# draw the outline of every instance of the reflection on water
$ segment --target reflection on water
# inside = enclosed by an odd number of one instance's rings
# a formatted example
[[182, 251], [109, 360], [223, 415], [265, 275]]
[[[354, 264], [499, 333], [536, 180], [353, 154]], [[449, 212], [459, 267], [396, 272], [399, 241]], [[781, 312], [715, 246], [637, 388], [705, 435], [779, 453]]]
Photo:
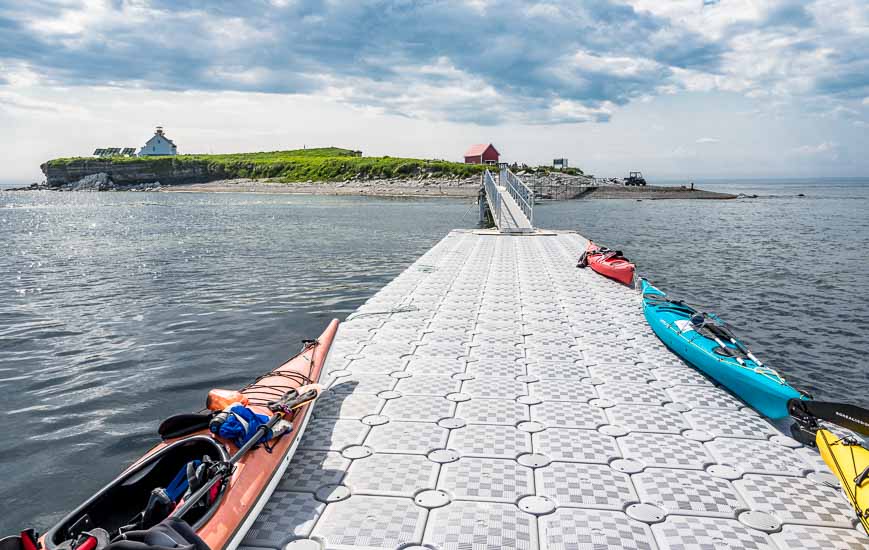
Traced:
[[786, 185], [761, 182], [713, 186], [709, 189], [759, 195], [758, 199], [727, 201], [584, 201], [550, 204], [535, 213], [535, 219], [545, 226], [579, 230], [582, 234], [622, 251], [638, 264], [638, 271], [673, 296], [721, 314], [753, 348], [757, 355], [784, 374], [792, 384], [826, 400], [847, 401], [869, 406], [869, 361], [865, 360], [869, 349], [869, 220], [869, 181], [843, 183], [839, 182]]
[[[4, 496], [0, 534], [33, 524], [44, 528], [154, 443], [158, 421], [172, 413], [200, 408], [209, 387], [237, 387], [296, 351], [300, 339], [317, 335], [332, 317], [344, 317], [453, 228], [474, 226], [474, 210], [467, 201], [380, 199], [259, 195], [111, 193], [102, 194], [0, 193], [0, 380], [7, 420], [0, 425], [0, 491]], [[656, 284], [675, 295], [715, 311], [739, 328], [760, 357], [820, 397], [868, 404], [867, 381], [869, 262], [869, 185], [831, 187], [748, 184], [724, 189], [775, 198], [731, 201], [579, 201], [538, 205], [534, 219], [543, 227], [573, 229], [626, 252]]]
[[201, 408], [209, 387], [237, 387], [296, 351], [301, 339], [318, 336], [331, 318], [346, 316], [453, 228], [475, 224], [466, 200], [414, 200], [249, 195], [0, 193], [0, 228], [4, 250], [0, 260], [0, 381], [8, 420], [0, 425], [3, 445], [0, 449], [0, 491], [5, 497], [0, 532], [11, 532], [26, 524], [44, 527], [106, 481], [155, 442], [158, 421], [171, 413]]

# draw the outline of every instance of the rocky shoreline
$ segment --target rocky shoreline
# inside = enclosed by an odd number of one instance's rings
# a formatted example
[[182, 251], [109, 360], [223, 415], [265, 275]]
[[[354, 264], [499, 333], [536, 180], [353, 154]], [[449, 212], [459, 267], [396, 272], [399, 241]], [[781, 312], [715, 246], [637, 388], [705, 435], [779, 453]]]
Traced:
[[[246, 193], [374, 196], [393, 197], [432, 197], [477, 198], [481, 186], [478, 178], [458, 179], [443, 179], [434, 178], [424, 181], [406, 179], [336, 182], [319, 182], [289, 183], [243, 179], [165, 186], [160, 188], [161, 192], [190, 193], [203, 192], [224, 193], [241, 192]], [[646, 200], [681, 199], [735, 199], [736, 195], [682, 187], [647, 186], [643, 187], [632, 187], [617, 185], [567, 187], [554, 198], [558, 200], [585, 199], [623, 199]], [[539, 185], [535, 178], [525, 175], [523, 180], [534, 189], [539, 197], [549, 198], [545, 192], [539, 192], [537, 188], [544, 190], [550, 189], [547, 184]]]
[[[141, 183], [118, 183], [105, 172], [85, 176], [76, 181], [59, 185], [36, 184], [23, 188], [11, 189], [7, 191], [38, 190], [69, 191], [147, 191], [199, 193], [203, 192], [224, 193], [238, 192], [243, 193], [339, 195], [398, 197], [435, 197], [474, 198], [478, 196], [481, 184], [479, 177], [440, 177], [429, 175], [407, 178], [371, 179], [355, 179], [333, 182], [312, 181], [288, 183], [274, 180], [230, 179], [196, 183], [176, 183], [165, 186], [158, 181]], [[543, 199], [567, 200], [574, 199], [733, 199], [735, 195], [681, 187], [646, 186], [632, 187], [616, 184], [603, 184], [591, 178], [557, 173], [536, 174], [519, 172], [519, 176]]]
[[238, 192], [251, 193], [287, 194], [338, 195], [409, 197], [477, 197], [480, 187], [479, 178], [451, 179], [430, 178], [422, 182], [415, 180], [380, 180], [337, 182], [310, 182], [288, 183], [263, 180], [239, 179], [177, 185], [161, 187], [160, 191], [177, 193], [204, 192], [227, 193]]
[[[164, 157], [112, 158], [78, 157], [52, 159], [40, 165], [46, 181], [19, 190], [92, 191], [235, 192], [334, 195], [440, 197], [478, 197], [484, 166], [439, 160], [390, 157], [361, 157], [358, 151], [333, 148], [216, 155], [183, 155]], [[677, 186], [626, 186], [625, 181], [617, 178], [603, 179], [585, 175], [576, 168], [558, 171], [548, 168], [514, 164], [512, 169], [532, 190], [538, 200], [606, 199], [732, 199], [733, 195]]]
[[50, 191], [86, 191], [93, 192], [116, 191], [158, 191], [163, 187], [159, 181], [135, 183], [116, 183], [107, 173], [97, 173], [85, 176], [76, 181], [63, 184], [52, 185], [46, 182], [40, 183], [33, 183], [27, 187], [13, 188], [6, 189], [6, 191], [37, 191], [41, 190]]

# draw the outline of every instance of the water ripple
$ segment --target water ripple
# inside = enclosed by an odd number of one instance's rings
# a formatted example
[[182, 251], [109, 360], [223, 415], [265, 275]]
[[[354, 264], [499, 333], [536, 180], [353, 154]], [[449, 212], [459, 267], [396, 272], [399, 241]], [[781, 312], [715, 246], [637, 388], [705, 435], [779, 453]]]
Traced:
[[[402, 201], [355, 198], [265, 197], [250, 195], [85, 194], [0, 194], [0, 224], [5, 248], [0, 260], [0, 384], [9, 421], [2, 423], [0, 493], [34, 495], [7, 501], [0, 523], [0, 533], [31, 524], [43, 528], [107, 480], [156, 441], [156, 425], [169, 413], [199, 409], [211, 387], [237, 387], [294, 353], [301, 339], [318, 335], [332, 316], [344, 317], [453, 228], [473, 224], [463, 201]], [[60, 495], [49, 490], [64, 487]]]
[[[474, 224], [465, 201], [393, 200], [346, 197], [123, 193], [107, 194], [0, 193], [0, 224], [5, 246], [0, 262], [0, 384], [9, 421], [0, 424], [0, 491], [7, 499], [0, 532], [11, 532], [25, 524], [45, 528], [156, 441], [155, 426], [168, 414], [200, 408], [209, 387], [236, 387], [291, 355], [302, 338], [316, 336], [332, 316], [345, 317], [449, 231]], [[868, 272], [869, 220], [865, 215], [869, 186], [776, 188], [745, 188], [766, 198], [731, 201], [584, 201], [539, 205], [534, 216], [541, 226], [576, 230], [627, 252], [655, 282], [673, 293], [718, 313], [738, 327], [757, 352], [797, 384], [827, 399], [847, 399], [869, 405], [865, 390], [869, 377], [865, 356], [869, 346]]]

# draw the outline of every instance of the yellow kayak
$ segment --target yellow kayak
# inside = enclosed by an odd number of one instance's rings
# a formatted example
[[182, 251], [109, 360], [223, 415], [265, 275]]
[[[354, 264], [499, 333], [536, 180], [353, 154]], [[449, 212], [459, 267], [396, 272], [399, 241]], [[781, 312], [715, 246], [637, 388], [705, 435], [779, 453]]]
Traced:
[[839, 480], [848, 498], [852, 504], [864, 528], [869, 533], [869, 451], [854, 441], [847, 439], [841, 439], [831, 432], [824, 429], [818, 429], [816, 435], [816, 442], [821, 456], [833, 473]]

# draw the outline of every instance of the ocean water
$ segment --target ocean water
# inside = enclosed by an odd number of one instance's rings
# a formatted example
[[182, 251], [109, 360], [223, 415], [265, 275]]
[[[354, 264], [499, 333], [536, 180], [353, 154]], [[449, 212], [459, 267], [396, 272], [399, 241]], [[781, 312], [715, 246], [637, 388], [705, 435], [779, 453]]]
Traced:
[[551, 203], [534, 211], [540, 226], [575, 229], [587, 237], [623, 251], [638, 266], [637, 271], [670, 295], [722, 316], [761, 359], [781, 372], [794, 386], [810, 392], [818, 399], [848, 401], [869, 407], [869, 205], [869, 180], [833, 180], [781, 182], [767, 180], [697, 184], [706, 189], [759, 197], [724, 201], [584, 201]]
[[[88, 193], [0, 193], [0, 389], [6, 414], [0, 426], [0, 495], [0, 533], [10, 533], [31, 524], [43, 529], [106, 482], [156, 441], [156, 427], [164, 416], [201, 407], [209, 387], [237, 387], [295, 352], [301, 339], [316, 336], [332, 317], [346, 316], [453, 228], [476, 226], [475, 208], [465, 200], [405, 199], [238, 194]], [[580, 201], [540, 204], [535, 211], [537, 226], [573, 230], [625, 252], [653, 282], [672, 294], [716, 312], [737, 327], [760, 357], [819, 398], [853, 401], [868, 406], [869, 299], [869, 181], [834, 181], [706, 183], [702, 187], [760, 196], [732, 201]]]

